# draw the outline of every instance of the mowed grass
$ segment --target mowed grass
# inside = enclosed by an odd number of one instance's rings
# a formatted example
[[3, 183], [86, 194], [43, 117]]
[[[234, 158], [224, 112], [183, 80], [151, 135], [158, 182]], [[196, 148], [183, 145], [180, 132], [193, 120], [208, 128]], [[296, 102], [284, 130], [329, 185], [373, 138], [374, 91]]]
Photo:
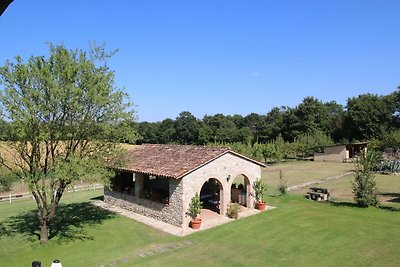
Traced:
[[[267, 197], [268, 203], [277, 207], [276, 209], [236, 221], [182, 238], [172, 236], [118, 215], [105, 216], [102, 210], [94, 210], [86, 215], [88, 224], [82, 223], [78, 229], [70, 229], [82, 238], [63, 239], [59, 236], [54, 237], [47, 245], [40, 246], [36, 240], [32, 240], [32, 234], [28, 232], [24, 236], [18, 228], [8, 236], [2, 234], [0, 238], [0, 252], [1, 266], [29, 266], [33, 260], [41, 260], [43, 266], [50, 266], [51, 261], [57, 258], [61, 260], [64, 266], [217, 266], [309, 266], [315, 263], [325, 266], [400, 266], [400, 256], [398, 252], [400, 241], [400, 213], [374, 208], [361, 209], [349, 206], [337, 206], [309, 201], [298, 195], [289, 195], [282, 197]], [[31, 201], [22, 201], [14, 204], [0, 203], [0, 228], [8, 225], [11, 217], [17, 218], [35, 206]], [[63, 203], [67, 207], [76, 205], [80, 207], [101, 193], [97, 190], [66, 195]], [[71, 209], [69, 216], [71, 221], [80, 220], [80, 211]], [[104, 219], [89, 224], [93, 216]]]
[[101, 195], [103, 191], [98, 190], [66, 194], [62, 201], [64, 205], [75, 205], [79, 208], [84, 207], [93, 212], [81, 215], [79, 210], [73, 210], [68, 214], [72, 224], [73, 220], [81, 220], [81, 216], [86, 217], [78, 227], [71, 227], [67, 230], [71, 236], [67, 233], [64, 237], [60, 235], [54, 237], [45, 245], [40, 245], [37, 238], [30, 229], [23, 229], [22, 222], [10, 227], [13, 222], [21, 220], [19, 216], [35, 207], [34, 201], [20, 201], [12, 204], [0, 203], [0, 212], [1, 216], [0, 223], [0, 257], [1, 261], [0, 266], [30, 266], [32, 261], [37, 260], [41, 261], [43, 266], [50, 266], [53, 259], [60, 259], [64, 266], [100, 266], [105, 263], [110, 263], [114, 259], [118, 259], [130, 254], [138, 254], [140, 249], [148, 244], [168, 241], [176, 239], [162, 232], [121, 216], [107, 212], [107, 216], [103, 216], [105, 212], [89, 204], [89, 209], [85, 206], [88, 202]]

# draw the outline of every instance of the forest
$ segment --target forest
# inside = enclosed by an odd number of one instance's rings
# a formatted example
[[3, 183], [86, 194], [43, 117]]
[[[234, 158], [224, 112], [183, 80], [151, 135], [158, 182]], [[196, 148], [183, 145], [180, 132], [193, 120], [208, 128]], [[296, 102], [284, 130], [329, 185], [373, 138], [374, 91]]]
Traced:
[[137, 143], [166, 143], [189, 144], [227, 144], [231, 146], [242, 144], [253, 147], [259, 144], [291, 144], [292, 148], [286, 148], [297, 154], [310, 154], [328, 144], [370, 141], [376, 148], [381, 149], [388, 147], [398, 148], [400, 144], [400, 87], [389, 95], [362, 94], [356, 97], [348, 98], [346, 106], [341, 105], [334, 101], [323, 102], [313, 97], [305, 97], [301, 103], [294, 107], [275, 107], [265, 114], [252, 113], [246, 116], [217, 114], [213, 115], [205, 115], [202, 119], [198, 119], [188, 111], [182, 111], [176, 119], [167, 118], [160, 122], [141, 122], [133, 124], [140, 136]]

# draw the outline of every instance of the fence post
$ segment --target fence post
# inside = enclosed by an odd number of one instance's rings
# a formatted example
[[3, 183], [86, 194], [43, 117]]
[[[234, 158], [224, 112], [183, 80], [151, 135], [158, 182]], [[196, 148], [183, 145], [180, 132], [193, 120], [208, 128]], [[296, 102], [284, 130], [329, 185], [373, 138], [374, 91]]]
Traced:
[[11, 205], [12, 201], [11, 192], [9, 195], [9, 202]]

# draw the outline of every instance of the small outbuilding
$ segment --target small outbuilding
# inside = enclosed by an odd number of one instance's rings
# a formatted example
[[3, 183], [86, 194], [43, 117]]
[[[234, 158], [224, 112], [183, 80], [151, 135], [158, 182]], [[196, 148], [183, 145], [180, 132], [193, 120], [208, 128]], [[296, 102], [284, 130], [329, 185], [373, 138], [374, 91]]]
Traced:
[[[255, 180], [261, 177], [261, 168], [266, 166], [264, 164], [235, 152], [228, 148], [220, 147], [177, 145], [145, 144], [136, 146], [126, 152], [126, 156], [118, 166], [112, 166], [117, 174], [111, 182], [110, 188], [105, 188], [104, 197], [104, 202], [180, 227], [188, 225], [190, 218], [187, 213], [191, 199], [198, 192], [204, 206], [225, 216], [229, 203], [237, 201], [239, 194], [241, 204], [249, 208], [254, 208], [255, 203], [252, 185]], [[238, 177], [242, 180], [241, 189], [237, 189], [233, 182]]]
[[360, 153], [367, 151], [368, 142], [359, 142], [361, 143], [345, 144], [339, 144], [327, 146], [324, 147], [324, 153], [314, 153], [314, 161], [346, 162], [350, 162], [354, 160]]

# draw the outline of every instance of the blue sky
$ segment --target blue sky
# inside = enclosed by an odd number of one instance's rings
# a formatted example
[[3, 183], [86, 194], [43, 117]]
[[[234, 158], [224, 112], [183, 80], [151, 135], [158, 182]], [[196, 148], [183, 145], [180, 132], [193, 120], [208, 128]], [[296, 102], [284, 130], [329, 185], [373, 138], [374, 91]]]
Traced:
[[45, 55], [48, 50], [45, 42], [62, 43], [69, 48], [88, 49], [89, 41], [104, 42], [109, 49], [119, 48], [120, 52], [109, 61], [110, 67], [115, 70], [117, 85], [126, 89], [136, 107], [140, 121], [157, 121], [167, 118], [176, 118], [181, 111], [189, 110], [198, 118], [218, 113], [247, 115], [252, 112], [265, 114], [274, 106], [297, 106], [305, 96], [313, 96], [323, 101], [334, 100], [344, 105], [347, 98], [365, 93], [386, 94], [395, 91], [400, 82], [399, 68], [400, 60], [400, 0], [320, 1], [218, 0], [177, 1], [171, 0], [80, 1], [76, 0], [62, 1], [31, 1], [15, 0], [0, 18], [0, 65], [17, 55], [27, 58], [31, 55]]

